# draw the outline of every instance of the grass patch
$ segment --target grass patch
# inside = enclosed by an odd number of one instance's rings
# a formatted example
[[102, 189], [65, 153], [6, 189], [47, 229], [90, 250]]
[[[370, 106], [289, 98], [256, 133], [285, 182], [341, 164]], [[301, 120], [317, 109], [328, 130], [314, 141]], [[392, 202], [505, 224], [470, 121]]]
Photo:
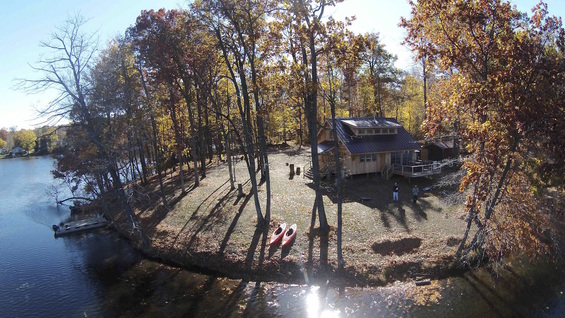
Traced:
[[[309, 164], [309, 153], [295, 147], [272, 149], [269, 157], [271, 188], [271, 217], [267, 228], [257, 228], [257, 214], [245, 162], [237, 162], [235, 172], [235, 190], [231, 188], [226, 164], [221, 162], [209, 164], [206, 177], [196, 189], [191, 186], [192, 179], [185, 180], [189, 193], [181, 194], [178, 174], [167, 174], [166, 187], [171, 210], [164, 209], [156, 190], [148, 190], [149, 202], [140, 202], [136, 210], [142, 226], [151, 237], [152, 245], [146, 252], [163, 260], [173, 260], [176, 265], [201, 267], [229, 277], [295, 283], [303, 283], [306, 276], [310, 279], [327, 279], [329, 272], [332, 279], [339, 279], [350, 285], [381, 285], [395, 279], [406, 279], [413, 268], [420, 271], [430, 271], [430, 275], [441, 275], [442, 269], [447, 269], [463, 234], [464, 220], [459, 217], [464, 209], [458, 198], [445, 186], [435, 191], [433, 186], [441, 180], [438, 178], [408, 179], [396, 176], [387, 181], [376, 174], [355, 176], [346, 181], [343, 190], [343, 223], [342, 244], [345, 269], [337, 276], [337, 198], [331, 182], [324, 183], [324, 205], [330, 229], [329, 234], [321, 233], [318, 222], [310, 232], [311, 215], [315, 194], [311, 180], [302, 177]], [[297, 225], [297, 235], [291, 247], [269, 247], [270, 236], [276, 226], [283, 222]], [[432, 190], [424, 193], [415, 205], [411, 200], [411, 189], [415, 183], [421, 188], [432, 186]], [[267, 201], [265, 183], [259, 186], [259, 202], [264, 216]], [[400, 202], [392, 202], [392, 189], [395, 182], [400, 186]], [[301, 175], [289, 176], [289, 164], [301, 168]], [[237, 197], [237, 185], [241, 183], [245, 197]]]

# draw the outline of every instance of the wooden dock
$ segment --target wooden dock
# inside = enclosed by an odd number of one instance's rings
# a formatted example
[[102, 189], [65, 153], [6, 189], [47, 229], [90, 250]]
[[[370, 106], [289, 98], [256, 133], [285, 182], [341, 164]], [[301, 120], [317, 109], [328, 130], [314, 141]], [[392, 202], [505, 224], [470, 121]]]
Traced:
[[68, 222], [59, 224], [52, 227], [55, 232], [55, 236], [57, 237], [71, 234], [85, 231], [103, 227], [107, 226], [109, 222], [105, 216], [101, 215], [97, 215], [94, 217], [81, 220]]

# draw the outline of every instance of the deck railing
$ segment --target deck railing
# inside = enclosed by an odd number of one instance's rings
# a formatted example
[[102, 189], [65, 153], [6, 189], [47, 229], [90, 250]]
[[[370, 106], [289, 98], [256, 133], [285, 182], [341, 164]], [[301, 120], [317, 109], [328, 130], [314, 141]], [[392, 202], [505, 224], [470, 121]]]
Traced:
[[381, 173], [387, 180], [391, 178], [391, 177], [394, 172], [394, 163], [393, 165], [387, 166]]
[[441, 173], [441, 164], [438, 162], [433, 162], [433, 163], [405, 165], [401, 164], [393, 164], [391, 169], [393, 174], [397, 174], [409, 177], [416, 177], [432, 175]]

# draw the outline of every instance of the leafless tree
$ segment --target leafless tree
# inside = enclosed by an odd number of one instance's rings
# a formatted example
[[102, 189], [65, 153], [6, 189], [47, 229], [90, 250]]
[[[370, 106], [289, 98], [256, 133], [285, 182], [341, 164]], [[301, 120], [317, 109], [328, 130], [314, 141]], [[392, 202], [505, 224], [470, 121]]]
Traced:
[[91, 100], [91, 83], [89, 79], [89, 72], [92, 65], [95, 61], [98, 41], [95, 33], [91, 34], [83, 33], [82, 28], [87, 21], [79, 14], [69, 18], [52, 33], [50, 41], [41, 42], [40, 46], [47, 51], [32, 68], [41, 75], [35, 79], [20, 79], [18, 82], [20, 89], [28, 93], [43, 93], [49, 91], [54, 91], [58, 94], [44, 107], [38, 110], [40, 116], [51, 122], [58, 122], [63, 119], [71, 120], [71, 128], [83, 130], [86, 137], [95, 147], [97, 151], [97, 160], [104, 168], [104, 179], [109, 181], [106, 186], [108, 191], [112, 191], [127, 213], [127, 222], [131, 223], [132, 231], [137, 233], [145, 241], [132, 208], [128, 203], [118, 169], [118, 161], [111, 149], [110, 137], [104, 134], [103, 110], [98, 110]]

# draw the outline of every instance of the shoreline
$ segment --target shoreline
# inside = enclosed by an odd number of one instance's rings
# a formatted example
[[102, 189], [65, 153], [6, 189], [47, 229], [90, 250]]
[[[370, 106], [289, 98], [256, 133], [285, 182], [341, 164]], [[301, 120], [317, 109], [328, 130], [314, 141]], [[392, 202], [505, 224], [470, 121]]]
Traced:
[[117, 231], [120, 236], [131, 242], [144, 258], [169, 266], [186, 269], [200, 274], [231, 279], [242, 280], [249, 282], [265, 282], [297, 285], [312, 284], [327, 284], [331, 286], [365, 288], [383, 287], [398, 282], [414, 282], [418, 286], [418, 281], [427, 280], [440, 280], [452, 277], [461, 277], [472, 268], [456, 268], [452, 266], [452, 262], [446, 261], [442, 262], [436, 266], [427, 268], [427, 273], [414, 273], [410, 277], [406, 277], [403, 264], [398, 263], [386, 280], [375, 279], [377, 272], [371, 271], [363, 272], [353, 265], [349, 266], [346, 261], [344, 268], [340, 273], [335, 264], [331, 264], [324, 268], [317, 266], [311, 266], [307, 269], [302, 262], [298, 263], [293, 260], [286, 260], [282, 262], [266, 262], [259, 267], [246, 267], [245, 263], [239, 258], [234, 258], [206, 253], [192, 253], [179, 256], [175, 251], [169, 251], [151, 246], [147, 247], [140, 246], [135, 238], [114, 226], [113, 229]]

